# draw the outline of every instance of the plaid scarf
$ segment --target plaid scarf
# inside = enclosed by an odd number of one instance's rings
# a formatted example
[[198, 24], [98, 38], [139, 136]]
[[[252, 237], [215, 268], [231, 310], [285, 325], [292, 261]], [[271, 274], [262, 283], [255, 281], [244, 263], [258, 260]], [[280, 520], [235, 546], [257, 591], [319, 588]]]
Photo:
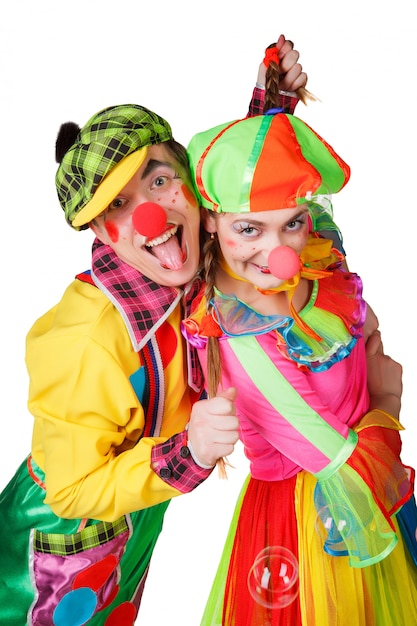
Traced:
[[[186, 285], [184, 289], [159, 285], [124, 262], [117, 256], [110, 246], [106, 245], [95, 238], [92, 249], [92, 276], [95, 284], [109, 299], [120, 313], [126, 325], [134, 350], [139, 352], [143, 347], [155, 334], [157, 330], [166, 320], [182, 299], [185, 315], [188, 315], [191, 304], [202, 283], [198, 279]], [[201, 389], [202, 383], [202, 373], [195, 350], [187, 343], [190, 385], [195, 389]]]

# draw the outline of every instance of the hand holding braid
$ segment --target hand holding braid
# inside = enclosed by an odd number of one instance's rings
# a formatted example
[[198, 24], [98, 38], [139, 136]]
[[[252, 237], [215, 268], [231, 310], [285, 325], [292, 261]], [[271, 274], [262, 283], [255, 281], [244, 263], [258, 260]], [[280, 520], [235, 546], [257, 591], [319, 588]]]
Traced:
[[298, 63], [299, 55], [298, 51], [293, 49], [293, 43], [285, 39], [282, 34], [276, 43], [270, 44], [265, 51], [265, 55], [258, 76], [258, 82], [262, 82], [262, 74], [264, 74], [265, 98], [264, 112], [277, 106], [278, 96], [279, 90], [290, 91], [295, 91], [299, 99], [306, 105], [308, 100], [316, 101], [318, 99], [305, 88], [307, 81], [307, 74], [302, 71], [302, 66]]

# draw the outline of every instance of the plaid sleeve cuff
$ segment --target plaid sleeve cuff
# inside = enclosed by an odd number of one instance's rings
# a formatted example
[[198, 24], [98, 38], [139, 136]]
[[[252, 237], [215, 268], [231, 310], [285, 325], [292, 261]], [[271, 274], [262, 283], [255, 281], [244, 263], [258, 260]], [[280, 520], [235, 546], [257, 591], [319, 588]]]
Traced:
[[299, 101], [297, 95], [293, 92], [288, 92], [279, 90], [279, 93], [277, 107], [282, 108], [285, 113], [294, 114], [295, 109]]
[[[279, 92], [276, 108], [281, 108], [285, 114], [286, 113], [294, 114], [294, 112], [299, 100], [296, 94], [292, 92], [280, 91]], [[262, 114], [265, 100], [265, 90], [256, 86], [254, 89], [247, 117], [251, 117]]]
[[207, 469], [203, 468], [196, 464], [187, 445], [187, 432], [185, 431], [172, 437], [165, 442], [154, 446], [152, 450], [151, 461], [154, 470], [163, 481], [182, 493], [186, 493], [193, 490], [211, 474], [213, 468]]
[[265, 90], [258, 87], [255, 87], [253, 91], [251, 102], [250, 101], [247, 117], [253, 117], [262, 114], [263, 110], [264, 102]]

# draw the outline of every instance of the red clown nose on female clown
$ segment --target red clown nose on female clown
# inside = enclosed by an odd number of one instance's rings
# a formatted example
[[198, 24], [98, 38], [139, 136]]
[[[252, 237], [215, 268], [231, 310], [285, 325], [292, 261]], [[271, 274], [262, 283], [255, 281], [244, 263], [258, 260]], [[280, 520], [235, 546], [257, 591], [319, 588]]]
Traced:
[[271, 251], [268, 257], [268, 266], [271, 273], [280, 280], [289, 280], [298, 274], [301, 268], [301, 263], [299, 255], [291, 248], [287, 246], [278, 246]]

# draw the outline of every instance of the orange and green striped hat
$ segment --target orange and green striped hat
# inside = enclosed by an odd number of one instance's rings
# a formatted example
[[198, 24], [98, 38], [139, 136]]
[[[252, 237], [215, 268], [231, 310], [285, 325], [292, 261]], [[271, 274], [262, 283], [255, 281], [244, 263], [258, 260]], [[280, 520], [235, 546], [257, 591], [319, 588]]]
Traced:
[[312, 200], [316, 196], [336, 193], [342, 189], [350, 178], [350, 168], [336, 153], [330, 145], [300, 119], [290, 114], [279, 113], [274, 115], [261, 115], [220, 125], [195, 135], [188, 146], [188, 153], [195, 186], [201, 206], [213, 211], [241, 213], [290, 208]]

